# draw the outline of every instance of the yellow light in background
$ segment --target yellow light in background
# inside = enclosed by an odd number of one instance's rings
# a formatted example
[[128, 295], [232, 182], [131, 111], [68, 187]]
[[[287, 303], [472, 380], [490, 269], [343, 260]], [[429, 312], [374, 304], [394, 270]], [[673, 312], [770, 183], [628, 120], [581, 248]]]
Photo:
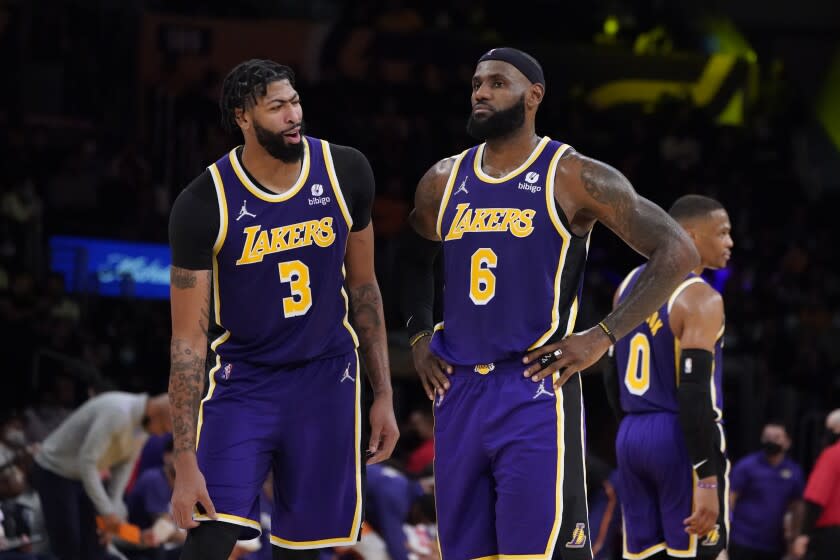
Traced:
[[605, 19], [603, 26], [603, 30], [606, 35], [611, 36], [615, 36], [618, 32], [620, 27], [618, 17], [611, 15]]

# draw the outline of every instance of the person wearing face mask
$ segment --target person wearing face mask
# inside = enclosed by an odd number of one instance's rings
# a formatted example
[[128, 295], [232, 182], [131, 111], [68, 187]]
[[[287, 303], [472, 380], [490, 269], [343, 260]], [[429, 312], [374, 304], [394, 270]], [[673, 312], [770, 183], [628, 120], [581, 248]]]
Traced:
[[840, 409], [835, 409], [826, 417], [825, 447], [820, 455], [808, 479], [804, 494], [805, 511], [800, 534], [794, 541], [792, 549], [793, 555], [796, 559], [807, 558], [807, 560], [835, 560], [840, 552]]
[[732, 533], [729, 552], [731, 560], [779, 560], [784, 553], [784, 532], [783, 527], [785, 515], [801, 498], [804, 485], [804, 476], [801, 468], [786, 455], [791, 445], [791, 440], [784, 425], [778, 422], [770, 422], [764, 426], [761, 436], [761, 449], [743, 458], [735, 464], [731, 475]]

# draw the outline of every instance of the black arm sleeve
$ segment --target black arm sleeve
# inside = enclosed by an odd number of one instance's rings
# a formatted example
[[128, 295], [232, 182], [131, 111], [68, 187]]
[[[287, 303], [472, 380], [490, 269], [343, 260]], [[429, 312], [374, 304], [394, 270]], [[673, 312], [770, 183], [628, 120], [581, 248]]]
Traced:
[[212, 268], [212, 251], [219, 229], [220, 222], [218, 204], [212, 177], [210, 171], [206, 170], [182, 191], [174, 202], [169, 219], [169, 238], [173, 266], [193, 270], [208, 270]]
[[806, 499], [804, 502], [804, 513], [800, 532], [804, 535], [810, 535], [815, 527], [815, 523], [822, 513], [824, 507], [817, 504]]
[[442, 242], [429, 240], [419, 235], [413, 228], [409, 227], [402, 237], [401, 249], [403, 264], [400, 277], [400, 307], [408, 330], [409, 338], [423, 330], [432, 330], [434, 325], [434, 312], [435, 290], [434, 267], [435, 259], [440, 248]]
[[370, 223], [373, 200], [375, 193], [375, 181], [372, 169], [366, 157], [357, 149], [345, 146], [331, 144], [330, 149], [335, 167], [336, 174], [353, 222], [352, 231], [359, 231], [365, 228]]
[[614, 347], [611, 347], [607, 356], [605, 357], [603, 373], [603, 378], [604, 386], [608, 403], [617, 421], [620, 422], [624, 415], [620, 405], [620, 397], [619, 380], [614, 352]]
[[680, 381], [678, 392], [680, 422], [690, 458], [698, 477], [703, 478], [714, 475], [717, 467], [713, 450], [716, 430], [713, 410], [712, 410], [710, 385], [712, 372], [713, 356], [710, 351], [698, 349], [683, 349], [680, 358]]

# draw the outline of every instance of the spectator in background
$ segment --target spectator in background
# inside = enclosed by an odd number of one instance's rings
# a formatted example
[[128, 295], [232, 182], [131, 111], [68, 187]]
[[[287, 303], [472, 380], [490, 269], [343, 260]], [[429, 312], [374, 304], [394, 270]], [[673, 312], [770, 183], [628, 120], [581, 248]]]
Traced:
[[435, 456], [434, 447], [434, 420], [433, 413], [430, 407], [424, 407], [412, 412], [409, 417], [410, 430], [418, 436], [421, 442], [410, 454], [406, 462], [405, 469], [409, 474], [416, 476], [424, 474], [427, 470], [431, 468]]
[[406, 536], [403, 530], [403, 524], [406, 523], [415, 501], [423, 495], [424, 491], [420, 483], [411, 479], [392, 467], [378, 464], [368, 466], [366, 474], [366, 490], [367, 496], [366, 517], [371, 526], [385, 542], [388, 554], [391, 560], [408, 560], [408, 551], [406, 545]]
[[151, 530], [155, 536], [153, 549], [127, 553], [132, 560], [176, 560], [186, 537], [186, 532], [178, 529], [170, 512], [170, 502], [174, 485], [175, 473], [172, 454], [173, 442], [172, 437], [164, 439], [165, 443], [162, 455], [162, 465], [145, 469], [141, 471], [132, 489], [126, 496], [126, 503], [128, 511], [128, 521], [136, 525], [142, 530]]
[[746, 456], [736, 463], [731, 474], [732, 536], [729, 552], [731, 560], [779, 560], [785, 552], [783, 527], [785, 515], [801, 498], [804, 486], [804, 476], [801, 468], [786, 455], [791, 445], [791, 440], [784, 425], [777, 422], [770, 422], [764, 426], [761, 437], [761, 450]]
[[[41, 498], [46, 528], [53, 549], [59, 560], [99, 560], [104, 558], [104, 549], [98, 535], [96, 517], [101, 515], [105, 531], [110, 534], [117, 532], [127, 513], [123, 500], [123, 492], [146, 437], [143, 431], [159, 434], [172, 430], [168, 396], [164, 394], [153, 397], [143, 394], [107, 392], [90, 399], [68, 417], [44, 442], [36, 456], [33, 471], [33, 484]], [[107, 492], [102, 480], [102, 471], [111, 470]]]
[[801, 534], [794, 542], [793, 553], [795, 558], [800, 559], [804, 557], [808, 560], [836, 560], [840, 546], [840, 409], [835, 409], [826, 418], [826, 447], [819, 457], [808, 479], [804, 494], [805, 511]]

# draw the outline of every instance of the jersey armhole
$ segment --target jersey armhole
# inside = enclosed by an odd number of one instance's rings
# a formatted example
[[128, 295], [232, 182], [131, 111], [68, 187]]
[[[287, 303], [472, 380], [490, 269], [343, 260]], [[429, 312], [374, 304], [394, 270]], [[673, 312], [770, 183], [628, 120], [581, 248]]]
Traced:
[[322, 139], [321, 142], [323, 157], [332, 189], [335, 194], [339, 206], [348, 226], [348, 230], [352, 230], [353, 220], [342, 191], [339, 182], [335, 169], [330, 147], [327, 141]]
[[462, 161], [469, 151], [470, 150], [466, 150], [458, 155], [454, 161], [452, 170], [451, 170], [441, 199], [436, 222], [436, 231], [442, 242], [443, 241], [442, 226], [443, 216], [453, 189], [454, 183]]

